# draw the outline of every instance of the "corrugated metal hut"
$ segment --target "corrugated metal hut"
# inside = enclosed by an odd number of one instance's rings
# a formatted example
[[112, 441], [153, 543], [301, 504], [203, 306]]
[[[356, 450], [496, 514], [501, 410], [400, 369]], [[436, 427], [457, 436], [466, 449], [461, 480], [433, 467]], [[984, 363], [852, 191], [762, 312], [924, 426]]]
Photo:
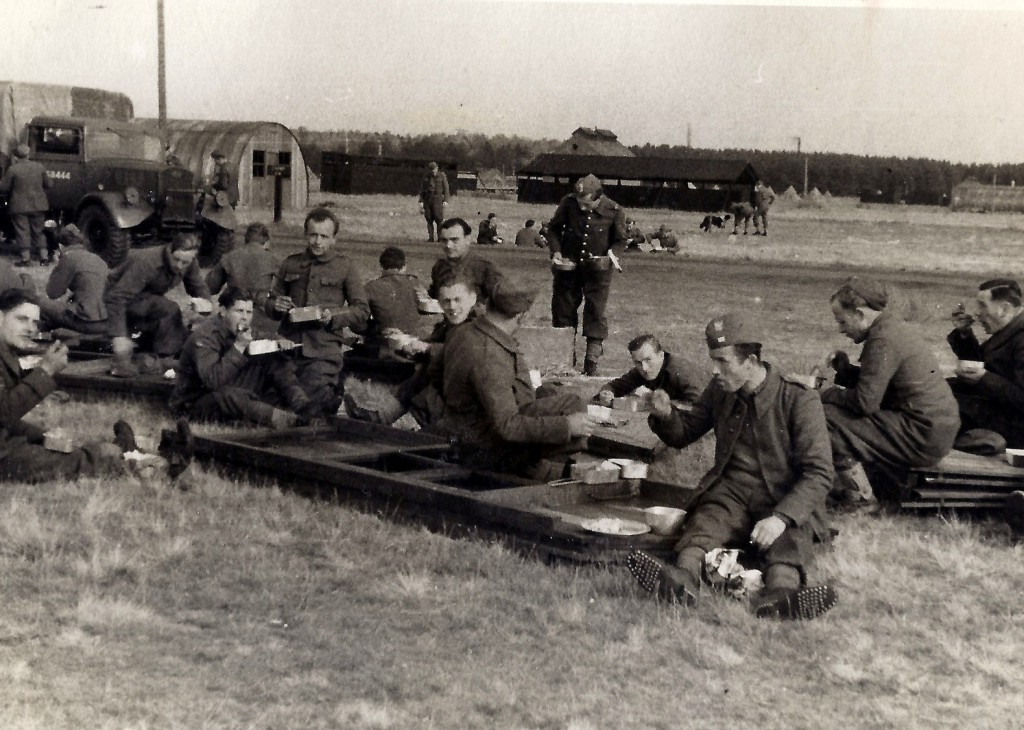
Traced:
[[429, 161], [436, 161], [447, 177], [451, 194], [455, 195], [458, 189], [459, 171], [455, 161], [432, 158], [397, 158], [351, 155], [339, 152], [325, 151], [321, 155], [321, 191], [344, 194], [387, 194], [418, 195]]
[[517, 172], [517, 193], [519, 202], [556, 203], [569, 192], [577, 179], [592, 173], [602, 180], [607, 195], [624, 206], [662, 208], [711, 212], [721, 210], [731, 202], [749, 199], [758, 175], [747, 161], [732, 159], [683, 159], [667, 158], [541, 154]]
[[35, 116], [61, 116], [92, 117], [127, 121], [133, 117], [133, 106], [129, 97], [121, 93], [91, 88], [61, 85], [0, 81], [0, 155], [9, 156], [19, 141], [24, 141], [23, 132], [26, 124]]
[[308, 204], [309, 182], [305, 161], [297, 139], [290, 129], [281, 124], [273, 122], [242, 122], [174, 119], [166, 122], [164, 128], [159, 131], [157, 119], [147, 118], [135, 122], [160, 133], [170, 146], [170, 151], [181, 163], [203, 179], [208, 178], [213, 170], [212, 152], [217, 149], [226, 156], [230, 164], [236, 165], [240, 206], [272, 207], [274, 202], [274, 166], [280, 165], [285, 168], [282, 178], [282, 204], [284, 208], [304, 209]]

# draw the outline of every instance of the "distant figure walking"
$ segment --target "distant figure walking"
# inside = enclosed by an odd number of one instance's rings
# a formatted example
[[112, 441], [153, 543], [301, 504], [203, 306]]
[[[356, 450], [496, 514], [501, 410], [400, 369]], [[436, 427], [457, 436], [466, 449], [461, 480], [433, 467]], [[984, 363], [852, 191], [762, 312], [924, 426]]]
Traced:
[[30, 149], [27, 144], [20, 144], [15, 149], [13, 162], [0, 182], [0, 191], [8, 195], [8, 205], [21, 258], [17, 266], [27, 266], [31, 264], [33, 245], [36, 250], [41, 265], [46, 265], [49, 259], [47, 240], [44, 234], [44, 216], [49, 207], [46, 191], [52, 184], [42, 164], [29, 159]]
[[448, 180], [444, 172], [440, 170], [436, 162], [430, 162], [427, 167], [427, 171], [422, 181], [419, 196], [419, 207], [426, 220], [428, 233], [428, 242], [435, 242], [435, 234], [440, 234], [440, 226], [445, 217], [445, 211], [450, 195]]

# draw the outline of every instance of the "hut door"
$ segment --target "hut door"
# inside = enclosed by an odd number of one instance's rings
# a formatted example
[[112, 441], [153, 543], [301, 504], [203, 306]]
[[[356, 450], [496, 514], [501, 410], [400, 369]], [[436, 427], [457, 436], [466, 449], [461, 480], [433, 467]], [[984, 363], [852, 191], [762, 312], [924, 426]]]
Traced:
[[274, 201], [274, 171], [278, 165], [283, 166], [282, 182], [283, 186], [282, 195], [282, 206], [286, 208], [293, 207], [291, 193], [291, 151], [274, 151], [253, 149], [252, 179], [252, 205], [267, 208], [272, 208]]

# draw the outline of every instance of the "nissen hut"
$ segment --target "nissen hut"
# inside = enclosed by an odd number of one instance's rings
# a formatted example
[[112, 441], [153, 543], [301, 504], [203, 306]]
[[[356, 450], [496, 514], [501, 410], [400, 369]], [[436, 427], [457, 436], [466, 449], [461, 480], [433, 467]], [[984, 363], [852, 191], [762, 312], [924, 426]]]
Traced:
[[274, 202], [275, 169], [281, 165], [282, 185], [282, 204], [283, 208], [304, 209], [308, 202], [309, 183], [305, 161], [297, 139], [291, 131], [282, 124], [271, 122], [234, 122], [230, 121], [168, 120], [159, 132], [157, 120], [151, 118], [134, 120], [161, 135], [169, 144], [169, 151], [183, 165], [205, 180], [211, 175], [214, 166], [210, 154], [216, 150], [222, 152], [231, 165], [236, 165], [240, 206], [272, 207]]

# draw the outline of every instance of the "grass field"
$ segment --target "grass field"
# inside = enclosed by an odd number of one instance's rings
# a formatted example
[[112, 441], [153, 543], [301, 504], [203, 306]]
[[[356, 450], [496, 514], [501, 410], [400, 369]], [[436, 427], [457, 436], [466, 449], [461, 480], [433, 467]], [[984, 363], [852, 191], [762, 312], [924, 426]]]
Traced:
[[[1000, 522], [935, 516], [838, 517], [836, 549], [818, 558], [812, 578], [838, 584], [842, 603], [821, 620], [804, 625], [758, 622], [737, 602], [710, 594], [695, 611], [660, 605], [638, 590], [624, 570], [540, 563], [484, 541], [455, 540], [394, 519], [387, 509], [307, 500], [270, 481], [255, 483], [200, 469], [189, 491], [131, 479], [0, 487], [0, 726], [7, 728], [530, 728], [1019, 728], [1020, 653], [1024, 644], [1024, 546], [1013, 546]], [[721, 235], [686, 235], [687, 256], [629, 255], [613, 289], [612, 333], [601, 369], [611, 375], [627, 367], [626, 341], [641, 329], [655, 330], [672, 350], [704, 363], [703, 325], [713, 313], [740, 307], [758, 310], [767, 324], [766, 356], [784, 370], [803, 370], [830, 348], [850, 345], [837, 334], [827, 307], [828, 295], [848, 272], [863, 266], [902, 286], [906, 310], [944, 362], [948, 311], [992, 271], [1022, 274], [1016, 249], [1024, 220], [909, 208], [862, 208], [839, 202], [824, 210], [778, 210], [770, 238], [745, 243]], [[405, 244], [412, 268], [424, 275], [437, 250], [419, 241], [419, 222], [412, 199], [377, 196], [335, 200], [345, 238]], [[59, 419], [83, 438], [107, 433], [118, 416], [128, 417], [151, 440], [170, 419], [156, 406], [119, 400], [43, 404], [38, 416], [49, 423]], [[528, 322], [543, 324], [549, 283], [543, 252], [489, 251], [502, 269], [541, 290]], [[689, 484], [709, 465], [710, 445], [705, 441], [689, 450], [662, 456], [658, 475]], [[551, 214], [550, 208], [458, 198], [452, 213], [496, 210], [504, 222]], [[370, 272], [380, 246], [356, 243], [352, 253]], [[697, 229], [693, 215], [664, 215], [679, 230]], [[650, 228], [662, 219], [648, 210], [636, 216]], [[747, 259], [751, 262], [717, 266], [706, 261]], [[293, 215], [280, 235], [296, 230]]]

